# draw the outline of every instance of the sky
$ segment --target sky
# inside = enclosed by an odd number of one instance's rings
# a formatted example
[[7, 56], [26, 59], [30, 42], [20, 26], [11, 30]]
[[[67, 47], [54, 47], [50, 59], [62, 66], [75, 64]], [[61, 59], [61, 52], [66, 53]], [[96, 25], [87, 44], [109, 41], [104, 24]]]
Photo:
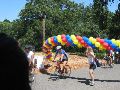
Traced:
[[[2, 20], [7, 19], [11, 21], [20, 18], [18, 16], [20, 11], [24, 8], [26, 1], [27, 0], [0, 0], [0, 21], [4, 21]], [[113, 12], [116, 12], [114, 11], [118, 8], [117, 7], [119, 0], [114, 0], [117, 1], [112, 4], [109, 4], [109, 5], [108, 9]], [[70, 0], [75, 2], [78, 3], [83, 3], [84, 5], [88, 5], [92, 2], [94, 1], [92, 0]]]

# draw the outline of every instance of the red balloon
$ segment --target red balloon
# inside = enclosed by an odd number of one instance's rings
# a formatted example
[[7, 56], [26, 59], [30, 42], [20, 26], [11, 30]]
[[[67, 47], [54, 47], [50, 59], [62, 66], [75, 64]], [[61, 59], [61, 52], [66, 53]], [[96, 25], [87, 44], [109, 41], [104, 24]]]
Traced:
[[82, 40], [79, 42], [82, 44], [86, 43]]
[[96, 38], [97, 41], [100, 42], [100, 38]]
[[83, 40], [82, 39], [82, 37], [80, 36], [76, 36], [76, 39], [79, 41]]
[[106, 49], [108, 47], [108, 43], [104, 42], [103, 45]]
[[61, 38], [65, 38], [65, 34], [63, 34], [62, 33]]
[[71, 45], [67, 42], [66, 45], [68, 47]]
[[85, 43], [84, 42], [84, 47], [88, 48], [87, 47], [89, 46]]
[[67, 42], [66, 38], [62, 38], [63, 43], [64, 42]]
[[101, 44], [104, 43], [104, 39], [100, 39], [100, 41], [99, 41]]
[[55, 38], [51, 37], [51, 42], [54, 43], [54, 39]]

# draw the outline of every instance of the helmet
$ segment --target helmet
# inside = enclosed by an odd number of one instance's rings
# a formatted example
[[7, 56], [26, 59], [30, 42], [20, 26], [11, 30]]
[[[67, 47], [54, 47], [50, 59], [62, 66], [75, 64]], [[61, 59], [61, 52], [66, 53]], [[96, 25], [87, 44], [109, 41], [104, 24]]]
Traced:
[[57, 46], [56, 49], [57, 50], [61, 49], [62, 47], [61, 46]]

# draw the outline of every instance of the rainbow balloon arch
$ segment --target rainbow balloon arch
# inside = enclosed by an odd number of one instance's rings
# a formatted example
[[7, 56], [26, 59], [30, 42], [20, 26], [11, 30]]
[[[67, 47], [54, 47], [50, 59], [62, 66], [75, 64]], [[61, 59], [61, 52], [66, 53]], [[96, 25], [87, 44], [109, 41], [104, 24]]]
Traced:
[[64, 46], [65, 45], [69, 47], [70, 46], [77, 46], [79, 48], [85, 47], [86, 48], [89, 46], [93, 48], [98, 48], [100, 50], [109, 50], [120, 51], [120, 40], [110, 39], [112, 40], [105, 38], [107, 39], [96, 38], [90, 37], [88, 38], [85, 36], [82, 37], [78, 35], [69, 35], [61, 34], [63, 35], [59, 35], [51, 37], [50, 37], [44, 42], [43, 47], [43, 49], [42, 47], [44, 54], [45, 52], [46, 59], [51, 60], [53, 60], [51, 49], [55, 46], [60, 45]]

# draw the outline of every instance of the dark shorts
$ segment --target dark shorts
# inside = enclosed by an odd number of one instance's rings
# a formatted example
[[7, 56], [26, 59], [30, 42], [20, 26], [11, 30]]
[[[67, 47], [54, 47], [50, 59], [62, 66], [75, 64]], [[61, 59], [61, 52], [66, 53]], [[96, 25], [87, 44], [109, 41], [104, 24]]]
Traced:
[[94, 64], [90, 64], [89, 70], [90, 69], [94, 69], [92, 70], [96, 69], [96, 65]]
[[63, 59], [62, 62], [67, 61], [69, 60], [67, 59]]

